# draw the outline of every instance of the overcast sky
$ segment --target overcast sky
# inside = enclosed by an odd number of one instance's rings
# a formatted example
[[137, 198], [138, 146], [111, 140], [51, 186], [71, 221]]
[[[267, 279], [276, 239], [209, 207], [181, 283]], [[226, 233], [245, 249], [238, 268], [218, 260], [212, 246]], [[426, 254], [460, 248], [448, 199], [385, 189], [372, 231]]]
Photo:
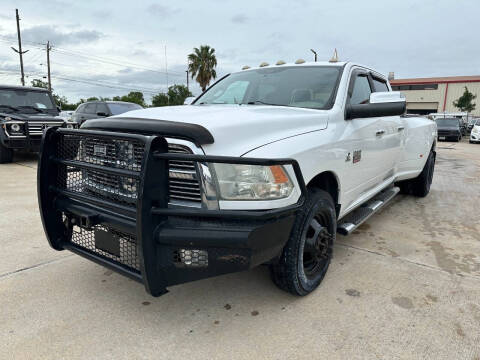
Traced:
[[[480, 74], [479, 20], [480, 0], [405, 0], [401, 1], [377, 0], [358, 1], [352, 0], [320, 1], [316, 0], [276, 1], [229, 0], [135, 1], [1, 0], [0, 5], [0, 83], [19, 84], [19, 60], [9, 46], [16, 46], [15, 8], [19, 7], [24, 50], [30, 50], [24, 56], [27, 81], [46, 75], [46, 53], [43, 45], [48, 39], [53, 45], [51, 56], [53, 90], [73, 101], [91, 96], [110, 96], [126, 94], [131, 88], [143, 90], [147, 99], [154, 93], [164, 91], [167, 84], [166, 67], [168, 71], [168, 84], [186, 84], [186, 58], [195, 46], [207, 44], [215, 48], [218, 61], [218, 76], [240, 69], [244, 65], [257, 65], [264, 61], [273, 63], [280, 59], [291, 62], [299, 58], [314, 59], [310, 49], [316, 49], [320, 60], [328, 60], [336, 47], [341, 60], [355, 61], [372, 66], [384, 73], [394, 71], [397, 78]], [[191, 86], [194, 93], [199, 94], [199, 86]]]

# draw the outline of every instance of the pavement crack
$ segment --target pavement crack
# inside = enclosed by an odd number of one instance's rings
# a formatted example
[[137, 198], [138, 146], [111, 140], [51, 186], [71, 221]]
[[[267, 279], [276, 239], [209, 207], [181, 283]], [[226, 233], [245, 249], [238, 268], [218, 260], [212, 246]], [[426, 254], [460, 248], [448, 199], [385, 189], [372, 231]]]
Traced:
[[[395, 257], [396, 260], [407, 263], [426, 268], [451, 275], [461, 278], [467, 278], [475, 280], [480, 281], [480, 277], [472, 275], [466, 274], [462, 274], [450, 272], [440, 268], [423, 263], [418, 262], [401, 257]], [[358, 247], [337, 241], [336, 245], [372, 254], [378, 256], [393, 258], [392, 256], [376, 251]]]
[[5, 278], [10, 276], [37, 268], [44, 266], [61, 261], [67, 258], [74, 256], [76, 254], [72, 254], [64, 256], [60, 258], [55, 259], [26, 267], [2, 274], [0, 274], [0, 279]]

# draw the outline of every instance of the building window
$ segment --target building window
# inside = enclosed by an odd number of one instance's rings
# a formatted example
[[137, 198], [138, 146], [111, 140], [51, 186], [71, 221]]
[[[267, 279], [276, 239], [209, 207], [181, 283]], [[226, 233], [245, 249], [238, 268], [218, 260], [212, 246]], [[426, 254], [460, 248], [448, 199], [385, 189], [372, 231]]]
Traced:
[[393, 91], [415, 90], [437, 90], [438, 88], [438, 84], [414, 84], [410, 85], [393, 85], [392, 88]]

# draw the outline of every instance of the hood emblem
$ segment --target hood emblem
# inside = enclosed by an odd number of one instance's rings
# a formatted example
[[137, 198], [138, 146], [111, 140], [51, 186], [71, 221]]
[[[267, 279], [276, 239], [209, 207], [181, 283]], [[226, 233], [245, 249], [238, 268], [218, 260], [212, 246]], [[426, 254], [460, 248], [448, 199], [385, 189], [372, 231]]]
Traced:
[[106, 156], [106, 146], [104, 145], [94, 145], [94, 156]]

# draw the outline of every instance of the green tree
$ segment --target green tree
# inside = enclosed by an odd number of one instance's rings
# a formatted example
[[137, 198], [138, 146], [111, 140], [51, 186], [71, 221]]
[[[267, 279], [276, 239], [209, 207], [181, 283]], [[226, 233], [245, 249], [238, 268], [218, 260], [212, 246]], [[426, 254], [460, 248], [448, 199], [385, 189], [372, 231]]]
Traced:
[[44, 81], [40, 79], [33, 79], [31, 82], [31, 86], [41, 88], [48, 89], [48, 82]]
[[204, 92], [211, 81], [211, 80], [216, 78], [216, 72], [217, 60], [215, 54], [215, 49], [207, 45], [203, 45], [199, 48], [194, 48], [193, 50], [194, 52], [188, 55], [189, 64], [188, 69], [193, 80], [194, 76], [195, 78]]
[[146, 107], [145, 100], [142, 92], [132, 91], [131, 93], [130, 91], [127, 95], [121, 96], [115, 96], [111, 99], [114, 101], [121, 101], [135, 103], [144, 107]]
[[173, 85], [168, 88], [167, 94], [163, 93], [160, 93], [152, 97], [152, 106], [157, 107], [172, 105], [183, 105], [186, 98], [193, 95], [192, 94], [185, 85]]
[[457, 100], [453, 102], [453, 105], [459, 109], [463, 112], [471, 112], [476, 109], [476, 105], [473, 101], [477, 96], [470, 92], [469, 91], [467, 87], [465, 85], [465, 90], [462, 96], [457, 99]]
[[163, 93], [159, 93], [159, 94], [153, 96], [152, 99], [152, 105], [153, 107], [157, 107], [168, 106], [169, 104], [169, 98], [167, 94]]

